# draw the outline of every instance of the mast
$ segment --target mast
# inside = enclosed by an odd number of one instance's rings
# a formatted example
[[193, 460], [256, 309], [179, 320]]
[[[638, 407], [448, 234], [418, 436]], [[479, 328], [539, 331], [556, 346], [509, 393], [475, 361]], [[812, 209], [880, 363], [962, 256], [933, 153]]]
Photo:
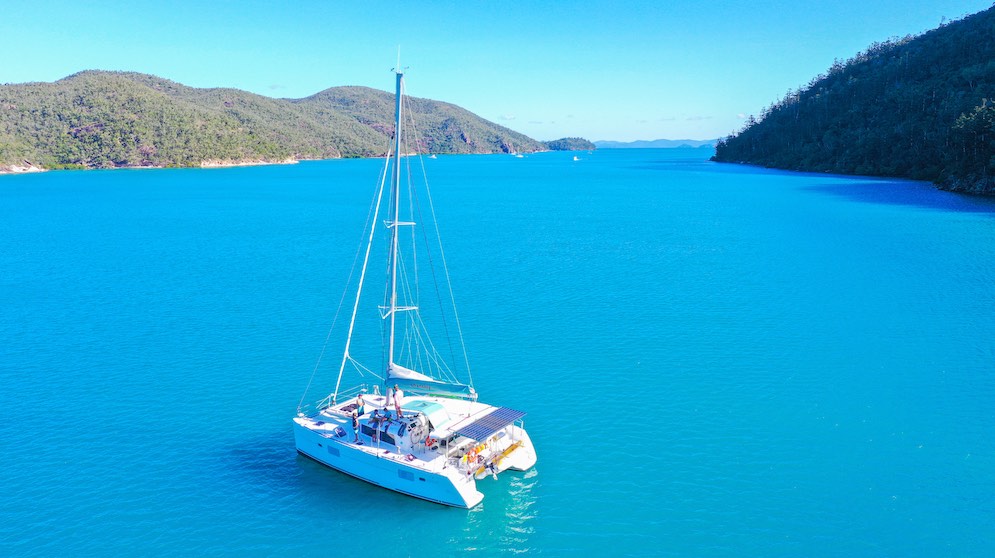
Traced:
[[[396, 69], [396, 107], [394, 153], [393, 152], [394, 166], [392, 174], [390, 197], [394, 207], [393, 214], [387, 224], [392, 231], [390, 263], [391, 271], [390, 286], [390, 305], [381, 309], [383, 318], [390, 316], [390, 333], [388, 371], [393, 363], [395, 331], [395, 312], [399, 311], [416, 310], [416, 306], [397, 306], [397, 274], [399, 250], [399, 232], [398, 225], [414, 225], [414, 222], [399, 222], [400, 189], [401, 109], [401, 95], [403, 72]], [[385, 163], [385, 169], [378, 191], [368, 242], [358, 285], [344, 351], [335, 388], [332, 394], [332, 401], [336, 401], [345, 366], [350, 359], [350, 348], [369, 260], [387, 177], [387, 163]], [[388, 163], [390, 157], [388, 152]]]
[[390, 322], [390, 329], [388, 353], [388, 370], [393, 366], [395, 341], [397, 302], [397, 273], [398, 261], [400, 189], [401, 169], [401, 142], [402, 104], [401, 99], [402, 91], [403, 71], [398, 64], [396, 70], [395, 117], [394, 160], [392, 192], [392, 202], [394, 206], [394, 213], [391, 225], [392, 229], [391, 268], [390, 304], [389, 308]]

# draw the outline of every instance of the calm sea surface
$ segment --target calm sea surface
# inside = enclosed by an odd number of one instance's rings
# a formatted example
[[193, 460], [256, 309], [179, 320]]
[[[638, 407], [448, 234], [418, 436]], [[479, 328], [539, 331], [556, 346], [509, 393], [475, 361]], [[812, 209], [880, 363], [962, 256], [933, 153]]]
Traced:
[[540, 459], [534, 471], [481, 482], [486, 500], [471, 511], [446, 508], [395, 494], [336, 473], [296, 454], [290, 422], [317, 360], [351, 266], [381, 161], [352, 159], [255, 168], [57, 172], [0, 179], [0, 555], [333, 556], [345, 553], [384, 556], [539, 555], [786, 556], [989, 556], [995, 554], [995, 201], [939, 192], [921, 183], [779, 172], [707, 162], [708, 150], [615, 150], [526, 156], [457, 156], [426, 160], [478, 390], [487, 402], [522, 409]]

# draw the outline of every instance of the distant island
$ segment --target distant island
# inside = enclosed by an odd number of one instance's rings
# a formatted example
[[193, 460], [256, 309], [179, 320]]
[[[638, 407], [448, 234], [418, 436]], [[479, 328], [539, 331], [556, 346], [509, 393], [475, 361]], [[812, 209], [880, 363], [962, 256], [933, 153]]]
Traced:
[[805, 87], [788, 93], [782, 100], [765, 109], [758, 119], [751, 117], [742, 131], [718, 142], [714, 161], [745, 163], [781, 169], [904, 178], [934, 182], [942, 189], [962, 192], [995, 195], [995, 7], [917, 36], [876, 43], [845, 63], [836, 61], [826, 74], [815, 77]]
[[557, 140], [548, 141], [544, 142], [548, 149], [552, 151], [571, 151], [594, 150], [596, 149], [596, 145], [588, 140], [577, 137], [570, 137]]
[[[0, 84], [0, 173], [53, 169], [218, 166], [291, 162], [303, 159], [382, 156], [392, 133], [393, 94], [371, 88], [350, 86], [330, 88], [304, 99], [275, 99], [231, 88], [197, 89], [151, 75], [129, 72], [84, 71], [52, 83]], [[589, 149], [576, 137], [543, 143], [482, 118], [453, 104], [411, 97], [409, 107], [419, 125], [421, 152], [442, 154], [534, 152], [561, 149]]]
[[707, 140], [681, 140], [657, 139], [655, 140], [640, 140], [628, 142], [612, 141], [602, 140], [593, 142], [598, 148], [684, 148], [713, 147], [718, 141], [717, 139]]

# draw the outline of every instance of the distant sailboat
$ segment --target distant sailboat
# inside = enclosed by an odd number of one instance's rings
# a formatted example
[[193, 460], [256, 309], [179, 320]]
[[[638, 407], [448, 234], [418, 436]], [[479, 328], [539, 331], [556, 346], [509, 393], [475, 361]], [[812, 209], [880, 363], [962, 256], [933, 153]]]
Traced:
[[[431, 198], [427, 196], [417, 203], [407, 198], [410, 185], [402, 184], [401, 160], [402, 146], [402, 113], [407, 113], [403, 93], [403, 72], [396, 70], [395, 134], [391, 158], [387, 158], [371, 212], [366, 246], [341, 363], [333, 392], [312, 406], [300, 405], [293, 424], [298, 452], [332, 468], [387, 489], [446, 505], [471, 509], [485, 497], [476, 484], [489, 475], [495, 477], [508, 469], [526, 471], [536, 463], [536, 452], [522, 422], [525, 412], [481, 403], [471, 383], [456, 382], [452, 366], [433, 345], [419, 311], [417, 296], [419, 278], [437, 277], [446, 279], [439, 287], [448, 288], [449, 272], [416, 274], [413, 264], [438, 258], [445, 265], [441, 244], [426, 258], [405, 254], [400, 245], [415, 249], [415, 215], [402, 215], [426, 204], [431, 209]], [[366, 352], [383, 359], [383, 366], [367, 367], [351, 351], [367, 270], [385, 269], [384, 302], [378, 309], [384, 335], [374, 335], [375, 349]], [[389, 246], [386, 267], [368, 265], [377, 229], [383, 229]], [[348, 364], [361, 375], [378, 377], [372, 386], [362, 384], [346, 389], [339, 389]], [[453, 306], [454, 325], [459, 332], [459, 319]]]

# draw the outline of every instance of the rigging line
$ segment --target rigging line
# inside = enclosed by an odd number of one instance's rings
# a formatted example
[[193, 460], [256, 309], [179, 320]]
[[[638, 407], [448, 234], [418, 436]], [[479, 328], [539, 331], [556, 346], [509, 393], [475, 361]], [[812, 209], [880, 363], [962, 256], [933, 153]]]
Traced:
[[[390, 306], [390, 281], [391, 257], [391, 239], [390, 235], [383, 235], [383, 241], [381, 246], [383, 257], [381, 261], [383, 264], [383, 272], [382, 279], [383, 283], [382, 306], [386, 308]], [[389, 215], [392, 212], [390, 199], [386, 210]]]
[[[416, 306], [420, 300], [420, 285], [418, 272], [416, 242], [416, 235], [415, 231], [416, 225], [411, 227], [410, 236], [410, 240], [412, 248], [411, 254], [414, 273], [414, 285], [415, 285], [413, 302]], [[408, 157], [405, 164], [408, 194], [408, 211], [412, 218], [408, 220], [414, 221], [416, 200], [416, 190], [413, 185], [411, 169], [410, 157]], [[406, 150], [420, 156], [417, 145], [418, 136], [411, 134], [416, 132], [412, 126], [411, 133], [404, 133], [401, 138], [407, 141]], [[410, 100], [402, 96], [402, 115], [407, 115], [409, 120], [414, 119], [411, 113]], [[409, 138], [414, 137], [415, 144], [413, 149]], [[407, 124], [402, 120], [401, 125]]]
[[[433, 343], [420, 312], [416, 311], [405, 312], [405, 325], [401, 354], [397, 362], [429, 375], [435, 377], [434, 370], [446, 371], [437, 364], [433, 369], [432, 364], [439, 360], [438, 352]], [[407, 281], [400, 284], [406, 299], [410, 297], [411, 287]], [[405, 358], [409, 360], [404, 362], [400, 359]], [[414, 363], [409, 365], [403, 363], [408, 362]]]
[[[342, 308], [346, 297], [349, 291], [349, 286], [355, 273], [356, 266], [359, 260], [359, 256], [362, 251], [362, 239], [363, 233], [360, 233], [360, 237], [348, 277], [330, 327], [328, 331], [317, 360], [298, 406], [298, 413], [300, 411], [322, 361]], [[363, 231], [364, 233], [374, 219], [374, 210], [375, 202], [371, 200], [371, 205], [369, 209], [366, 223], [364, 226]], [[382, 170], [378, 183], [382, 183], [386, 173], [386, 167]], [[379, 186], [373, 190], [375, 191], [383, 186]], [[374, 221], [371, 226], [376, 226]]]
[[[385, 233], [381, 247], [383, 256], [381, 260], [383, 265], [382, 272], [383, 289], [381, 307], [390, 308], [391, 286], [390, 273], [392, 262], [392, 236]], [[381, 370], [387, 370], [389, 357], [389, 332], [386, 326], [386, 316], [382, 314], [379, 322], [381, 347]], [[394, 163], [390, 146], [395, 142], [392, 135], [388, 140], [388, 149], [385, 164], [391, 176], [395, 174], [392, 167]], [[394, 196], [390, 194], [387, 198], [386, 215], [393, 215]], [[394, 133], [399, 132], [395, 129]]]
[[427, 374], [431, 376], [431, 370], [427, 370], [422, 364], [422, 354], [425, 349], [425, 344], [422, 339], [421, 330], [422, 325], [419, 317], [412, 313], [407, 316], [404, 340], [404, 349], [403, 356], [409, 364], [407, 366], [412, 369]]
[[420, 363], [416, 366], [409, 366], [410, 368], [421, 371], [439, 379], [445, 379], [451, 382], [457, 382], [456, 376], [433, 342], [424, 321], [413, 311], [408, 319], [409, 326], [405, 330], [403, 355], [415, 362]]
[[[427, 233], [427, 227], [423, 227], [422, 232], [435, 290], [437, 302], [439, 306], [443, 329], [445, 334], [450, 353], [451, 360], [455, 365], [456, 359], [445, 309], [439, 287], [439, 281], [435, 271], [435, 265]], [[424, 161], [420, 154], [418, 158], [422, 168], [422, 174], [427, 194], [429, 189], [427, 174], [424, 167]], [[414, 137], [418, 138], [417, 128], [412, 111], [409, 111], [408, 118]], [[420, 220], [424, 221], [420, 204], [418, 199], [413, 193], [411, 197]], [[467, 371], [469, 376], [469, 366], [465, 348], [460, 334], [460, 340], [467, 366]], [[441, 238], [439, 234], [437, 221], [435, 225], [436, 239], [441, 250]], [[454, 315], [456, 312], [455, 303], [452, 295], [451, 284], [448, 284]], [[432, 210], [432, 217], [434, 222], [436, 216]], [[409, 181], [410, 179], [410, 163], [409, 165]], [[431, 204], [431, 198], [429, 193], [429, 199]]]
[[[386, 345], [388, 341], [389, 336], [384, 319], [379, 320], [379, 325], [381, 336], [381, 361], [380, 370], [387, 370], [388, 363], [387, 362], [387, 349]], [[386, 385], [386, 372], [384, 373], [384, 385]]]
[[[437, 370], [447, 380], [455, 382], [456, 378], [452, 370], [435, 345], [420, 312], [416, 311], [405, 312], [406, 316], [406, 325], [401, 347], [401, 355], [420, 363], [424, 360], [428, 368], [422, 370], [425, 372]], [[400, 293], [404, 300], [410, 300], [412, 288], [408, 280], [409, 276], [406, 265], [402, 259], [399, 263], [399, 276], [404, 280], [399, 282]], [[408, 366], [418, 371], [419, 366]], [[403, 364], [399, 357], [396, 363]]]
[[450, 381], [457, 381], [449, 365], [435, 345], [423, 320], [419, 320], [415, 324], [416, 328], [413, 334], [419, 342], [419, 346], [423, 348], [419, 353], [419, 358], [424, 358], [428, 367], [433, 370], [437, 370], [443, 377]]
[[378, 379], [382, 380], [383, 378], [373, 371], [367, 367], [363, 365], [354, 359], [350, 357], [349, 361], [360, 375], [363, 376], [365, 372], [373, 376]]
[[[401, 340], [399, 357], [395, 359], [398, 364], [407, 364], [406, 358], [413, 363], [409, 367], [420, 370], [426, 358], [436, 360], [430, 356], [431, 351], [437, 352], [428, 335], [420, 311], [406, 311], [404, 334]], [[410, 263], [403, 258], [398, 259], [398, 276], [399, 298], [417, 307], [420, 297], [420, 284], [417, 261], [417, 250], [413, 250]], [[417, 190], [413, 186], [410, 162], [406, 161], [406, 175], [408, 190], [409, 213], [416, 216], [417, 198]], [[412, 226], [410, 242], [412, 247], [417, 247], [417, 239]], [[438, 300], [441, 309], [441, 296], [437, 296]], [[404, 133], [404, 137], [410, 137], [409, 133]], [[436, 286], [438, 281], [433, 272]], [[424, 245], [428, 247], [427, 238]], [[451, 340], [447, 330], [447, 338]], [[411, 149], [409, 144], [405, 149]], [[429, 253], [429, 263], [432, 261]]]
[[[395, 357], [394, 362], [401, 365], [406, 366], [405, 361], [414, 350], [411, 346], [412, 338], [412, 332], [417, 325], [417, 311], [409, 310], [401, 313], [402, 323], [400, 330], [402, 334], [399, 338], [395, 352]], [[399, 261], [398, 278], [398, 299], [406, 303], [410, 301], [411, 297], [410, 291], [411, 291], [407, 269], [407, 265], [404, 260]]]
[[347, 337], [345, 347], [343, 358], [333, 394], [333, 401], [336, 399], [345, 367], [346, 361], [349, 357], [349, 351], [359, 305], [368, 266], [369, 258], [374, 238], [384, 186], [386, 179], [387, 164], [389, 161], [389, 149], [385, 164], [383, 173], [381, 176], [380, 183], [377, 193], [374, 213], [369, 227], [370, 231], [358, 285]]
[[426, 193], [433, 224], [435, 229], [438, 245], [449, 292], [451, 305], [452, 305], [456, 326], [467, 372], [469, 384], [472, 388], [473, 383], [470, 365], [460, 320], [453, 292], [451, 279], [446, 260], [437, 221], [429, 186], [427, 174], [424, 167], [424, 160], [419, 156], [419, 161], [422, 167], [422, 173], [424, 177]]
[[[412, 318], [416, 311], [405, 311], [401, 313], [402, 317], [401, 338], [396, 349], [394, 362], [401, 365], [405, 355], [408, 350], [407, 345], [409, 343]], [[399, 279], [397, 283], [398, 291], [398, 299], [405, 303], [402, 305], [409, 305], [411, 297], [406, 263], [403, 259], [398, 261], [398, 275]]]
[[[458, 383], [454, 375], [441, 355], [432, 343], [430, 339], [421, 342], [425, 350], [418, 353], [419, 360], [424, 362], [424, 370], [431, 370], [433, 377], [440, 379], [444, 379], [450, 382]], [[427, 332], [422, 329], [415, 334], [420, 339], [427, 338]]]
[[[449, 321], [447, 318], [445, 308], [439, 286], [439, 281], [435, 271], [435, 264], [429, 249], [428, 258], [437, 301], [440, 309], [440, 316], [447, 343], [452, 361], [455, 362], [456, 358], [449, 326]], [[427, 235], [427, 231], [423, 231], [424, 241], [427, 245], [429, 241]]]

